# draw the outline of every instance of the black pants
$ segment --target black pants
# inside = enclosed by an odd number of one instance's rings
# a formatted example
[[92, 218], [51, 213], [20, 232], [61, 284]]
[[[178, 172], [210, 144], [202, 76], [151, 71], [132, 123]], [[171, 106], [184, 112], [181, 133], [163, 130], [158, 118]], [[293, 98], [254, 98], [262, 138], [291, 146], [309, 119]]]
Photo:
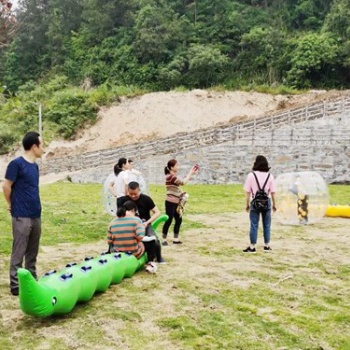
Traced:
[[148, 225], [146, 228], [146, 236], [155, 236], [156, 238], [155, 242], [154, 240], [155, 246], [155, 253], [157, 262], [161, 262], [162, 258], [161, 253], [161, 245], [157, 235], [156, 234], [151, 225]]
[[143, 242], [144, 246], [145, 246], [145, 250], [147, 254], [148, 260], [148, 262], [153, 262], [155, 260], [156, 256], [156, 246], [155, 241], [151, 241], [149, 242]]
[[171, 225], [173, 219], [175, 219], [174, 232], [174, 238], [178, 238], [181, 224], [182, 222], [182, 217], [180, 217], [176, 210], [178, 205], [178, 204], [166, 201], [165, 202], [165, 206], [166, 214], [167, 214], [169, 218], [165, 223], [162, 230], [163, 238], [166, 239], [168, 234], [168, 231]]

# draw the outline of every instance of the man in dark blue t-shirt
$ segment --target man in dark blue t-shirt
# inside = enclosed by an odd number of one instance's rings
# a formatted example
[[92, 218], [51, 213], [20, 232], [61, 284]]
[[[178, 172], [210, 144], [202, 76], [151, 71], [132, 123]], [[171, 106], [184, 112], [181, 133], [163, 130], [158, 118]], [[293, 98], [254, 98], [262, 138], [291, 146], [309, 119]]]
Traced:
[[13, 244], [10, 265], [10, 290], [13, 295], [18, 295], [19, 291], [17, 273], [18, 268], [22, 267], [23, 261], [25, 258], [25, 268], [29, 270], [36, 279], [36, 261], [39, 249], [39, 245], [41, 233], [41, 205], [39, 193], [39, 169], [36, 163], [36, 159], [41, 157], [44, 151], [43, 146], [43, 142], [40, 136], [37, 132], [28, 132], [24, 137], [22, 141], [24, 152], [23, 156], [18, 157], [10, 162], [7, 168], [3, 185], [3, 192], [8, 205], [8, 209], [11, 214], [12, 218]]

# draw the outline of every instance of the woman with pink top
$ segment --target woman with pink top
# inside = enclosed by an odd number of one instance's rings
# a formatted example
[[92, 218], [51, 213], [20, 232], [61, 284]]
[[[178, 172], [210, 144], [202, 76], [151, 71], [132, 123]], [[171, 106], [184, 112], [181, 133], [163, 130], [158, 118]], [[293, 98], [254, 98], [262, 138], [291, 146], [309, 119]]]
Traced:
[[[275, 201], [276, 183], [273, 175], [269, 172], [270, 168], [267, 160], [263, 155], [258, 155], [255, 160], [252, 170], [254, 172], [249, 173], [245, 182], [244, 187], [246, 194], [246, 211], [249, 212], [250, 222], [250, 245], [243, 251], [249, 253], [255, 253], [256, 251], [255, 246], [257, 242], [258, 229], [259, 225], [260, 213], [262, 218], [264, 239], [264, 251], [267, 252], [271, 251], [270, 243], [271, 215], [271, 208], [274, 212], [277, 210]], [[262, 210], [257, 210], [252, 203], [252, 201], [259, 189], [263, 189], [269, 197], [267, 203], [267, 208]]]
[[186, 177], [182, 181], [177, 175], [179, 168], [179, 164], [177, 160], [173, 159], [168, 161], [167, 165], [164, 170], [165, 176], [166, 191], [165, 208], [166, 214], [170, 217], [165, 223], [163, 227], [162, 233], [163, 239], [163, 246], [168, 245], [167, 240], [168, 231], [171, 225], [173, 219], [175, 219], [174, 232], [174, 237], [173, 244], [182, 244], [182, 241], [180, 241], [179, 236], [180, 227], [182, 222], [182, 217], [177, 210], [177, 208], [180, 202], [183, 192], [179, 187], [183, 185], [188, 182], [192, 175], [198, 172], [198, 165], [193, 166]]

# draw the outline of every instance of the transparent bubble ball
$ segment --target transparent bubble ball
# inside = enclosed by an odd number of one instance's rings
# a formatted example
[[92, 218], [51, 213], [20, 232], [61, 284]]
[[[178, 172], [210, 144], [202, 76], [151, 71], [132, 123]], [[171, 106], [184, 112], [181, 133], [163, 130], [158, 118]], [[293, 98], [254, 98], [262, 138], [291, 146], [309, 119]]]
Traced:
[[320, 221], [325, 215], [329, 202], [329, 197], [328, 188], [326, 183], [319, 173], [310, 171], [308, 172], [294, 172], [282, 174], [276, 177], [277, 191], [275, 196], [277, 209], [276, 214], [276, 218], [281, 224], [292, 225], [312, 224]]
[[[114, 173], [111, 173], [105, 180], [103, 184], [101, 196], [103, 205], [107, 213], [111, 215], [112, 216], [116, 216], [117, 210], [116, 198], [114, 196], [110, 190], [110, 182], [115, 181], [115, 177]], [[139, 183], [140, 189], [143, 194], [148, 194], [148, 187], [146, 182], [143, 176], [141, 175], [136, 175], [132, 176], [129, 176], [129, 181], [135, 181]]]

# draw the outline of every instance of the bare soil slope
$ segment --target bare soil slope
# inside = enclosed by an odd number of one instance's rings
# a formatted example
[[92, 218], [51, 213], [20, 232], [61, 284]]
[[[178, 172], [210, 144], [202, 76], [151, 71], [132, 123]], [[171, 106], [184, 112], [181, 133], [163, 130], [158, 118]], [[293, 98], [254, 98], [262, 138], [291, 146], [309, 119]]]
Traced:
[[54, 157], [75, 153], [81, 153], [118, 146], [131, 143], [165, 137], [182, 132], [190, 132], [200, 129], [237, 122], [243, 119], [262, 116], [269, 113], [299, 105], [311, 103], [316, 100], [333, 96], [334, 92], [313, 91], [302, 95], [273, 95], [254, 92], [218, 92], [199, 90], [194, 90], [187, 92], [165, 92], [151, 93], [130, 99], [124, 98], [121, 103], [100, 111], [97, 123], [90, 128], [82, 131], [75, 141], [66, 142], [58, 140], [49, 144], [47, 156]]
[[[250, 118], [263, 116], [270, 113], [312, 103], [318, 100], [327, 99], [340, 95], [340, 91], [311, 91], [307, 94], [297, 95], [275, 95], [253, 92], [220, 92], [200, 90], [195, 90], [187, 92], [163, 92], [151, 93], [132, 98], [123, 98], [121, 102], [108, 108], [100, 109], [97, 123], [91, 127], [83, 129], [73, 141], [56, 140], [47, 145], [45, 157], [60, 157], [119, 146], [127, 144], [170, 136], [182, 132], [188, 132], [219, 125], [231, 124]], [[21, 149], [11, 154], [0, 157], [0, 178], [3, 178], [7, 162], [16, 155], [21, 153]]]

